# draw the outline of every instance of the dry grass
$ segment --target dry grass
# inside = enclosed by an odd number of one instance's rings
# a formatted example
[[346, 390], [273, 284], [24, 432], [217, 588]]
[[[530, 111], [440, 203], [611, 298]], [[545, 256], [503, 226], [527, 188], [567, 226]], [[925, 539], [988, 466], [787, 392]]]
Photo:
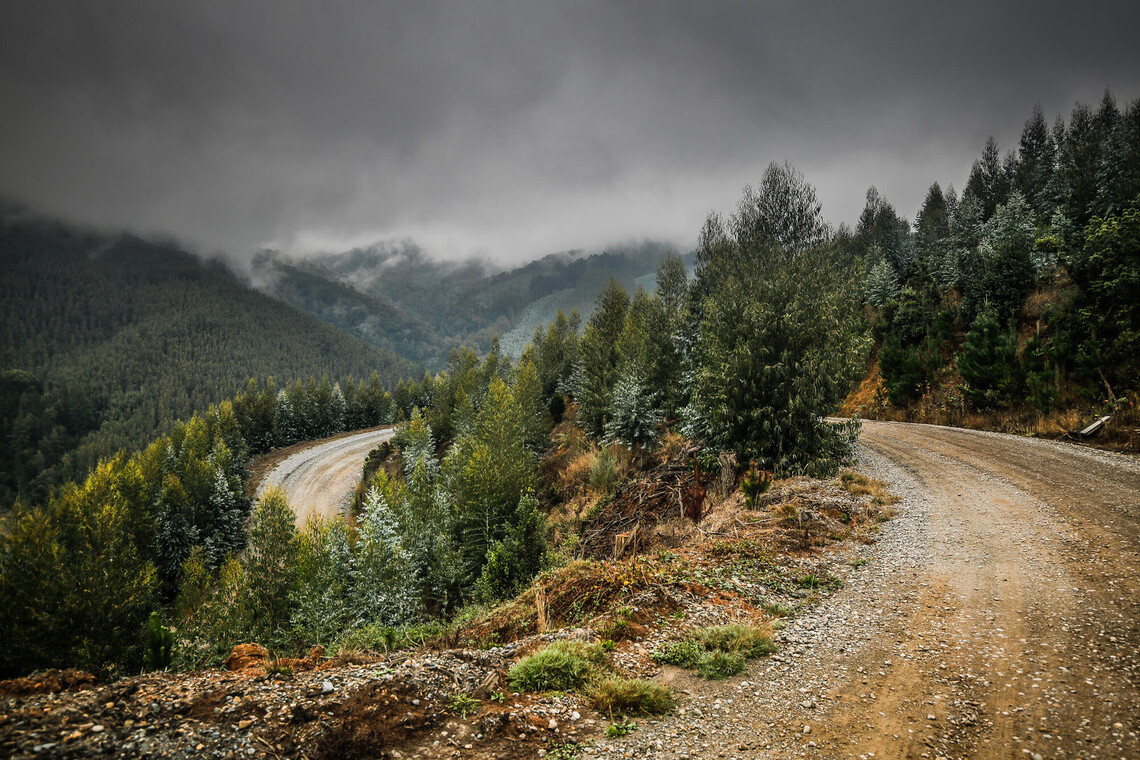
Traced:
[[854, 471], [849, 470], [841, 473], [840, 478], [841, 487], [854, 496], [870, 496], [873, 504], [883, 506], [894, 504], [899, 501], [899, 497], [890, 492], [885, 483]]
[[657, 715], [669, 712], [675, 705], [675, 699], [671, 689], [648, 680], [617, 678], [606, 678], [589, 689], [588, 694], [591, 701], [598, 710], [613, 719], [618, 716], [645, 715]]

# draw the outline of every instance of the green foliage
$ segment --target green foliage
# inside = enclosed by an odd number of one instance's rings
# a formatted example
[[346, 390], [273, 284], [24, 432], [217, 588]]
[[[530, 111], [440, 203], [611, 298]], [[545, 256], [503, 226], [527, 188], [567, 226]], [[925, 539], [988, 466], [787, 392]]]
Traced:
[[474, 587], [473, 598], [480, 603], [489, 603], [512, 597], [520, 592], [542, 568], [545, 555], [544, 524], [537, 500], [532, 492], [528, 492], [520, 500], [513, 520], [506, 537], [494, 543], [489, 550], [479, 578]]
[[609, 444], [622, 443], [630, 446], [643, 448], [652, 445], [660, 435], [660, 426], [663, 420], [654, 399], [655, 393], [635, 374], [626, 374], [620, 378], [613, 390], [609, 419], [604, 426], [604, 441]]
[[693, 635], [692, 640], [708, 652], [717, 650], [738, 653], [749, 659], [768, 655], [777, 651], [769, 633], [763, 629], [741, 624], [724, 624], [700, 630]]
[[[29, 219], [5, 219], [0, 226], [0, 264], [5, 286], [0, 293], [0, 366], [29, 372], [37, 387], [7, 417], [0, 398], [0, 505], [7, 506], [15, 495], [44, 504], [50, 487], [85, 475], [99, 461], [124, 448], [136, 448], [170, 429], [174, 422], [242, 390], [250, 377], [366, 376], [377, 369], [385, 383], [409, 372], [412, 365], [252, 289], [218, 263], [207, 264], [185, 251], [127, 236], [105, 236]], [[20, 467], [7, 470], [18, 455]]]
[[1000, 320], [1006, 320], [1019, 309], [1033, 286], [1037, 274], [1034, 264], [1034, 247], [1036, 240], [1036, 229], [1030, 208], [1020, 193], [1014, 193], [1008, 202], [998, 206], [993, 218], [987, 223], [980, 249], [984, 267], [980, 290], [984, 301], [992, 307]]
[[138, 523], [131, 501], [126, 498], [122, 458], [102, 463], [82, 485], [70, 485], [43, 507], [17, 510], [0, 536], [0, 645], [0, 674], [10, 675], [42, 667], [78, 667], [105, 673], [117, 667], [132, 668], [141, 663], [140, 639], [158, 588], [155, 568], [133, 543], [132, 526]]
[[1135, 389], [1140, 381], [1140, 302], [1137, 296], [1140, 291], [1140, 195], [1120, 216], [1105, 219], [1095, 218], [1086, 230], [1086, 242], [1080, 258], [1084, 284], [1075, 308], [1089, 334], [1088, 341], [1099, 345], [1105, 374], [1111, 377], [1118, 387]]
[[480, 701], [467, 694], [456, 694], [451, 697], [448, 705], [451, 711], [464, 719], [470, 714], [477, 713], [481, 706]]
[[712, 680], [721, 680], [738, 674], [746, 670], [746, 661], [744, 656], [739, 653], [717, 650], [705, 653], [697, 663], [695, 667], [697, 674], [704, 678]]
[[963, 394], [974, 407], [980, 409], [1000, 408], [1008, 404], [1016, 387], [1017, 376], [1016, 335], [1009, 330], [1001, 329], [994, 310], [986, 309], [979, 314], [973, 323], [957, 360], [958, 370], [965, 383], [962, 389]]
[[249, 535], [249, 547], [242, 559], [242, 565], [250, 593], [249, 604], [252, 631], [260, 641], [274, 643], [286, 635], [293, 600], [297, 587], [297, 560], [300, 549], [295, 523], [295, 514], [288, 504], [282, 491], [273, 487], [260, 499], [253, 511]]
[[510, 668], [508, 676], [513, 689], [517, 691], [567, 691], [577, 689], [597, 678], [606, 661], [604, 651], [600, 645], [574, 641], [560, 641], [552, 644], [540, 651], [525, 658]]
[[898, 279], [891, 265], [885, 259], [881, 259], [872, 267], [867, 276], [866, 291], [866, 302], [872, 305], [881, 308], [897, 296], [899, 289]]
[[624, 328], [630, 299], [617, 280], [611, 280], [599, 295], [594, 313], [586, 327], [581, 340], [581, 358], [577, 374], [578, 378], [574, 391], [579, 407], [579, 423], [593, 436], [602, 436], [608, 418], [612, 392], [620, 371], [619, 362], [618, 342]]
[[747, 189], [739, 209], [727, 226], [712, 216], [706, 224], [705, 242], [699, 256], [698, 285], [706, 289], [695, 349], [691, 402], [686, 412], [688, 433], [779, 474], [832, 472], [849, 454], [854, 429], [825, 422], [853, 377], [867, 343], [861, 333], [855, 290], [825, 243], [825, 230], [813, 190], [793, 168], [771, 165], [758, 194]]
[[162, 623], [162, 619], [158, 612], [152, 612], [148, 620], [145, 646], [143, 660], [145, 667], [153, 669], [163, 669], [168, 667], [173, 659], [174, 635], [172, 631]]
[[652, 659], [659, 664], [666, 664], [684, 668], [695, 668], [703, 654], [702, 648], [696, 641], [687, 638], [679, 642], [668, 644], [653, 653]]
[[744, 671], [746, 660], [774, 653], [777, 649], [766, 630], [742, 624], [726, 624], [692, 631], [681, 641], [670, 644], [652, 654], [655, 662], [696, 670], [700, 676], [711, 679], [722, 679]]
[[622, 719], [606, 727], [605, 733], [606, 737], [611, 739], [618, 738], [628, 735], [634, 731], [636, 731], [638, 727], [637, 723], [625, 718]]

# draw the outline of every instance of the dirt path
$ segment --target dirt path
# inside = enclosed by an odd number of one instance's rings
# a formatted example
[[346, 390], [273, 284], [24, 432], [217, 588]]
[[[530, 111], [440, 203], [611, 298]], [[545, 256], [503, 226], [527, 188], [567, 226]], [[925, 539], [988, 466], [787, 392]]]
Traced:
[[596, 751], [600, 757], [679, 758], [728, 757], [791, 758], [1067, 758], [1136, 760], [1140, 753], [1140, 461], [1068, 445], [995, 434], [897, 423], [867, 422], [862, 436], [861, 465], [904, 497], [902, 509], [846, 588], [781, 631], [782, 652], [729, 682], [696, 684], [682, 713]]
[[298, 526], [303, 525], [311, 514], [327, 516], [338, 514], [347, 507], [353, 491], [360, 480], [363, 465], [369, 452], [394, 434], [394, 429], [386, 428], [335, 438], [298, 451], [281, 462], [263, 477], [256, 494], [260, 497], [269, 487], [275, 485], [283, 488], [289, 503], [296, 513]]

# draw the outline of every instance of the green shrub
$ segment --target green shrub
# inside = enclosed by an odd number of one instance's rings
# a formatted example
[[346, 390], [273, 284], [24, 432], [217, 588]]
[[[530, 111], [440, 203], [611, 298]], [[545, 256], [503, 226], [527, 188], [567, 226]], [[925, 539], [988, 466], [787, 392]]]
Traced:
[[745, 660], [774, 653], [777, 649], [766, 629], [734, 623], [691, 632], [682, 641], [671, 644], [652, 654], [655, 662], [696, 670], [703, 678], [722, 679], [744, 671]]
[[170, 665], [173, 658], [174, 635], [170, 628], [163, 625], [159, 612], [152, 612], [149, 618], [147, 626], [146, 643], [144, 654], [144, 663], [146, 667], [153, 669], [165, 669]]
[[455, 694], [449, 701], [449, 706], [452, 712], [456, 713], [462, 718], [466, 718], [469, 714], [473, 714], [479, 710], [480, 706], [480, 702], [471, 696], [466, 694]]
[[647, 680], [618, 678], [607, 678], [591, 688], [589, 692], [590, 700], [599, 711], [611, 717], [618, 715], [653, 715], [666, 713], [674, 707], [675, 701], [671, 690], [663, 686]]
[[589, 644], [582, 642], [565, 641], [552, 644], [540, 651], [525, 658], [510, 669], [508, 677], [515, 691], [564, 691], [579, 688], [597, 677], [600, 669], [605, 663], [605, 652], [599, 644]]
[[613, 739], [628, 735], [637, 729], [637, 723], [627, 719], [623, 719], [608, 726], [605, 731], [605, 735], [609, 738]]

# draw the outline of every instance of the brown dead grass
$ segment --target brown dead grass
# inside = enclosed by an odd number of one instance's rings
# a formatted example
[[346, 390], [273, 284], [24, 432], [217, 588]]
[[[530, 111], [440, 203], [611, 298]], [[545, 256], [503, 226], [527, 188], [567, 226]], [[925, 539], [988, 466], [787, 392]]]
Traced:
[[870, 496], [873, 504], [881, 506], [894, 504], [899, 501], [899, 497], [889, 491], [888, 487], [883, 482], [852, 470], [848, 470], [840, 473], [840, 484], [843, 489], [855, 496]]

